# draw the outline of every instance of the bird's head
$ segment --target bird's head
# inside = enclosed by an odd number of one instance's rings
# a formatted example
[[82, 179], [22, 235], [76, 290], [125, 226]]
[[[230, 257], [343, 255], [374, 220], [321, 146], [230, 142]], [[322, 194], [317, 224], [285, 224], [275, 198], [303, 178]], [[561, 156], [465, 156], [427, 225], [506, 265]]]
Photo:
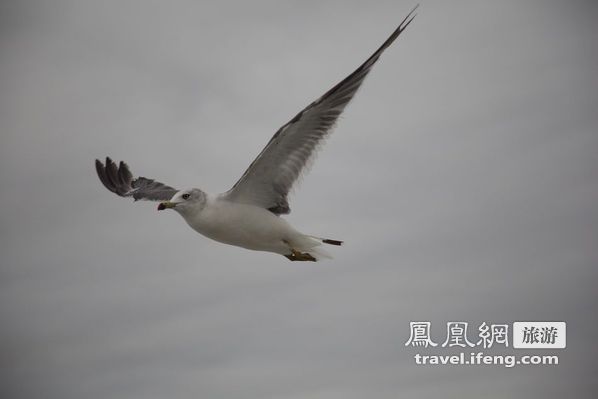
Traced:
[[186, 214], [192, 211], [199, 211], [205, 205], [206, 199], [205, 193], [197, 188], [178, 191], [170, 200], [162, 202], [158, 205], [158, 210], [173, 209], [181, 214]]

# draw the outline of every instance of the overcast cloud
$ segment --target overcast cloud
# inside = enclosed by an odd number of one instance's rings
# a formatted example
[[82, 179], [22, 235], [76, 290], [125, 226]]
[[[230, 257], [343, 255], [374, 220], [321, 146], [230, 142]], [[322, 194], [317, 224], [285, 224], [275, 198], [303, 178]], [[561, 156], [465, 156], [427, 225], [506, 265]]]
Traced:
[[[411, 26], [381, 58], [292, 199], [290, 221], [305, 232], [345, 240], [346, 246], [331, 249], [335, 260], [314, 264], [291, 263], [281, 256], [217, 244], [194, 233], [175, 212], [155, 212], [155, 203], [133, 203], [106, 192], [95, 175], [93, 160], [107, 155], [127, 161], [135, 173], [179, 187], [197, 186], [209, 192], [227, 191], [280, 125], [350, 72], [375, 50], [415, 4], [409, 1], [54, 1], [2, 2], [0, 14], [0, 318], [1, 398], [282, 398], [286, 399], [429, 398], [588, 398], [596, 396], [598, 217], [598, 53], [597, 4], [590, 1], [423, 1]], [[556, 367], [418, 367], [413, 362], [414, 349], [405, 347], [411, 320], [431, 320], [434, 340], [442, 341], [446, 321], [507, 322], [522, 320], [568, 321], [568, 347], [558, 352], [561, 364]]]

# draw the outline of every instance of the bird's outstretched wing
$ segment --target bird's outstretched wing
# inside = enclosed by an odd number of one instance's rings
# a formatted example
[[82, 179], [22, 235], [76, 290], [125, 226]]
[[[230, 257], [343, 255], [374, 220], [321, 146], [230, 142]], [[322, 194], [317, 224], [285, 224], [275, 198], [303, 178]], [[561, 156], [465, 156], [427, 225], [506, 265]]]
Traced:
[[105, 166], [101, 161], [96, 159], [95, 164], [97, 173], [100, 180], [108, 190], [122, 197], [131, 197], [135, 200], [166, 201], [171, 199], [178, 190], [159, 182], [143, 177], [134, 178], [127, 164], [121, 161], [118, 166], [107, 156]]
[[406, 17], [390, 36], [366, 61], [347, 77], [299, 113], [290, 121], [277, 131], [262, 151], [231, 189], [222, 196], [231, 201], [260, 206], [276, 214], [285, 214], [290, 212], [287, 195], [314, 154], [315, 150], [329, 133], [347, 104], [353, 97], [369, 72], [380, 56], [406, 28], [413, 20], [416, 6]]

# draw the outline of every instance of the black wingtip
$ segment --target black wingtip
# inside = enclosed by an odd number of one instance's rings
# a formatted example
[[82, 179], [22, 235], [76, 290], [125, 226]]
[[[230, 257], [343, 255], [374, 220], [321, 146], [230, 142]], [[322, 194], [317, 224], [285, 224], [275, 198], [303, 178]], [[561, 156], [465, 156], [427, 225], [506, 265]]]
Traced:
[[398, 28], [397, 29], [397, 34], [400, 33], [406, 29], [407, 27], [413, 20], [417, 15], [415, 12], [418, 8], [420, 4], [419, 3], [415, 5], [415, 6], [407, 15], [400, 24]]
[[403, 30], [406, 28], [417, 15], [415, 12], [418, 8], [420, 6], [419, 2], [409, 13], [401, 25], [403, 25]]
[[113, 191], [118, 193], [119, 182], [118, 173], [118, 168], [116, 164], [108, 157], [106, 159], [105, 170], [105, 174], [107, 178], [110, 182], [115, 191]]
[[100, 172], [100, 169], [104, 167], [103, 166], [102, 162], [98, 159], [96, 157], [95, 161], [95, 165], [96, 171], [98, 174], [99, 176]]
[[370, 67], [379, 58], [383, 51], [389, 47], [408, 26], [413, 20], [417, 14], [414, 13], [419, 6], [419, 2], [404, 18], [399, 25], [381, 46], [374, 53], [358, 70], [363, 68], [369, 65]]
[[332, 245], [341, 246], [343, 243], [343, 241], [334, 240], [330, 239], [323, 239], [322, 242], [327, 244]]
[[[97, 174], [100, 180], [105, 187], [110, 191], [116, 194], [116, 190], [113, 184], [108, 177], [105, 165], [98, 159], [96, 159], [95, 164]], [[108, 158], [107, 157], [107, 161], [110, 159]], [[106, 165], [107, 167], [108, 162], [107, 163]]]

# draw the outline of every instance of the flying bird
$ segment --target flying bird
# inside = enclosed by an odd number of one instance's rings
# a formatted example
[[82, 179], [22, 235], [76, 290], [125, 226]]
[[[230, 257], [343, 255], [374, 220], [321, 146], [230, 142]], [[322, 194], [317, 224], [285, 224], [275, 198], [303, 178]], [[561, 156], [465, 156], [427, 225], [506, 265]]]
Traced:
[[122, 197], [131, 197], [135, 200], [159, 201], [158, 210], [172, 209], [178, 212], [193, 229], [207, 237], [220, 242], [252, 250], [273, 252], [284, 256], [292, 261], [316, 261], [330, 256], [321, 248], [321, 244], [341, 245], [342, 241], [303, 234], [290, 225], [281, 215], [290, 213], [288, 194], [323, 141], [330, 133], [340, 115], [351, 100], [380, 56], [410, 24], [415, 16], [416, 6], [381, 46], [356, 70], [309, 105], [276, 132], [266, 146], [230, 190], [213, 196], [197, 188], [179, 190], [149, 178], [133, 176], [127, 164], [121, 161], [118, 165], [107, 157], [104, 163], [96, 159], [95, 166], [100, 180], [107, 189]]

